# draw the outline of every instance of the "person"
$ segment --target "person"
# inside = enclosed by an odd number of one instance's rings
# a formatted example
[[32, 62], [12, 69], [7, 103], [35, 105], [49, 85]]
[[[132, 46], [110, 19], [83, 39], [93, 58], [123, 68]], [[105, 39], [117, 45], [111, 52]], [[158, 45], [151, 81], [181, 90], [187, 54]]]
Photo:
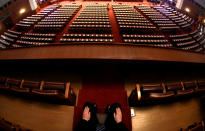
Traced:
[[106, 121], [105, 121], [104, 125], [99, 124], [99, 122], [96, 115], [97, 111], [97, 106], [95, 103], [87, 102], [86, 102], [83, 107], [83, 113], [82, 118], [74, 130], [75, 131], [128, 131], [128, 129], [125, 125], [122, 120], [122, 109], [120, 104], [119, 103], [115, 103], [111, 105], [108, 105], [105, 111], [105, 112], [107, 115]]

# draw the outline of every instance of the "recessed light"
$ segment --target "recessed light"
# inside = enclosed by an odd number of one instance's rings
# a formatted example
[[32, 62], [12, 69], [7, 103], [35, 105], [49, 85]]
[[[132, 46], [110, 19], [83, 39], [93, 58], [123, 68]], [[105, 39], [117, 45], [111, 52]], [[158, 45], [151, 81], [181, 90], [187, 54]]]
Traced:
[[25, 11], [25, 8], [21, 8], [23, 9], [20, 9], [19, 13], [21, 14], [25, 13], [26, 9]]
[[190, 9], [189, 8], [185, 8], [186, 13], [187, 12], [190, 12]]

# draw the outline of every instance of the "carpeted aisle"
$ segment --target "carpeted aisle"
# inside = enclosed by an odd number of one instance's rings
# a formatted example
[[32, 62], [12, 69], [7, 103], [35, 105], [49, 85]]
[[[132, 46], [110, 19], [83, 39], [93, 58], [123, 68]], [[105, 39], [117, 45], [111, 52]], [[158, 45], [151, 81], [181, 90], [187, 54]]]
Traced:
[[130, 109], [128, 105], [127, 98], [127, 94], [124, 88], [124, 84], [120, 83], [117, 83], [115, 84], [111, 82], [104, 83], [94, 82], [85, 82], [84, 84], [83, 82], [83, 87], [79, 92], [77, 105], [75, 108], [74, 112], [73, 127], [75, 127], [78, 122], [81, 118], [82, 116], [82, 107], [84, 103], [88, 101], [90, 102], [94, 102], [97, 104], [98, 108], [98, 113], [104, 113], [104, 111], [108, 104], [112, 104], [116, 102], [120, 103], [122, 105], [123, 117], [123, 121], [126, 125], [130, 131], [131, 131], [132, 127], [131, 122], [131, 118]]

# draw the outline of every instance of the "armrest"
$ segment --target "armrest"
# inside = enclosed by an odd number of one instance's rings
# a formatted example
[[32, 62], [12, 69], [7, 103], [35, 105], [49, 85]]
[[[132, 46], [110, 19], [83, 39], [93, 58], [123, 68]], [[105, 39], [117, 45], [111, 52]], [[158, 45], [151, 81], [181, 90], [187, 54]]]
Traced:
[[[66, 83], [65, 92], [65, 99], [68, 99], [69, 98], [70, 88], [70, 82], [68, 82]], [[72, 94], [72, 91], [71, 92]]]
[[203, 128], [205, 128], [205, 124], [203, 119], [202, 122], [201, 121]]
[[138, 97], [139, 102], [141, 99], [141, 93], [140, 88], [140, 84], [136, 84], [137, 91]]
[[40, 86], [40, 90], [43, 90], [43, 87], [45, 82], [43, 81], [41, 81]]
[[165, 84], [162, 82], [163, 94], [166, 94], [167, 93]]
[[182, 86], [182, 90], [184, 91], [185, 90], [184, 83], [182, 81], [180, 82]]
[[23, 88], [24, 79], [22, 79], [20, 86], [20, 88]]
[[6, 77], [5, 87], [8, 87], [8, 83], [7, 83], [9, 79], [7, 78]]

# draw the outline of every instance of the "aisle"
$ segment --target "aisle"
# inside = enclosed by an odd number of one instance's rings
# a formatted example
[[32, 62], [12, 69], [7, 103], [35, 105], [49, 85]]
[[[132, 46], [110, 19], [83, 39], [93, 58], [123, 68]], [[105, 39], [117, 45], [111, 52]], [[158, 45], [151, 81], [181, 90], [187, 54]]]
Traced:
[[83, 83], [83, 87], [79, 92], [77, 106], [75, 107], [74, 114], [73, 127], [75, 127], [75, 126], [81, 118], [82, 116], [82, 107], [85, 102], [87, 102], [87, 101], [96, 103], [98, 107], [98, 113], [104, 113], [105, 109], [106, 108], [108, 104], [112, 104], [116, 102], [120, 103], [122, 107], [123, 117], [123, 121], [129, 129], [131, 131], [132, 128], [131, 121], [130, 109], [128, 105], [127, 97], [127, 93], [124, 88], [124, 84], [120, 83], [121, 82], [115, 83], [116, 81], [112, 83], [113, 82], [98, 82], [94, 81], [91, 83], [88, 81], [87, 81]]

